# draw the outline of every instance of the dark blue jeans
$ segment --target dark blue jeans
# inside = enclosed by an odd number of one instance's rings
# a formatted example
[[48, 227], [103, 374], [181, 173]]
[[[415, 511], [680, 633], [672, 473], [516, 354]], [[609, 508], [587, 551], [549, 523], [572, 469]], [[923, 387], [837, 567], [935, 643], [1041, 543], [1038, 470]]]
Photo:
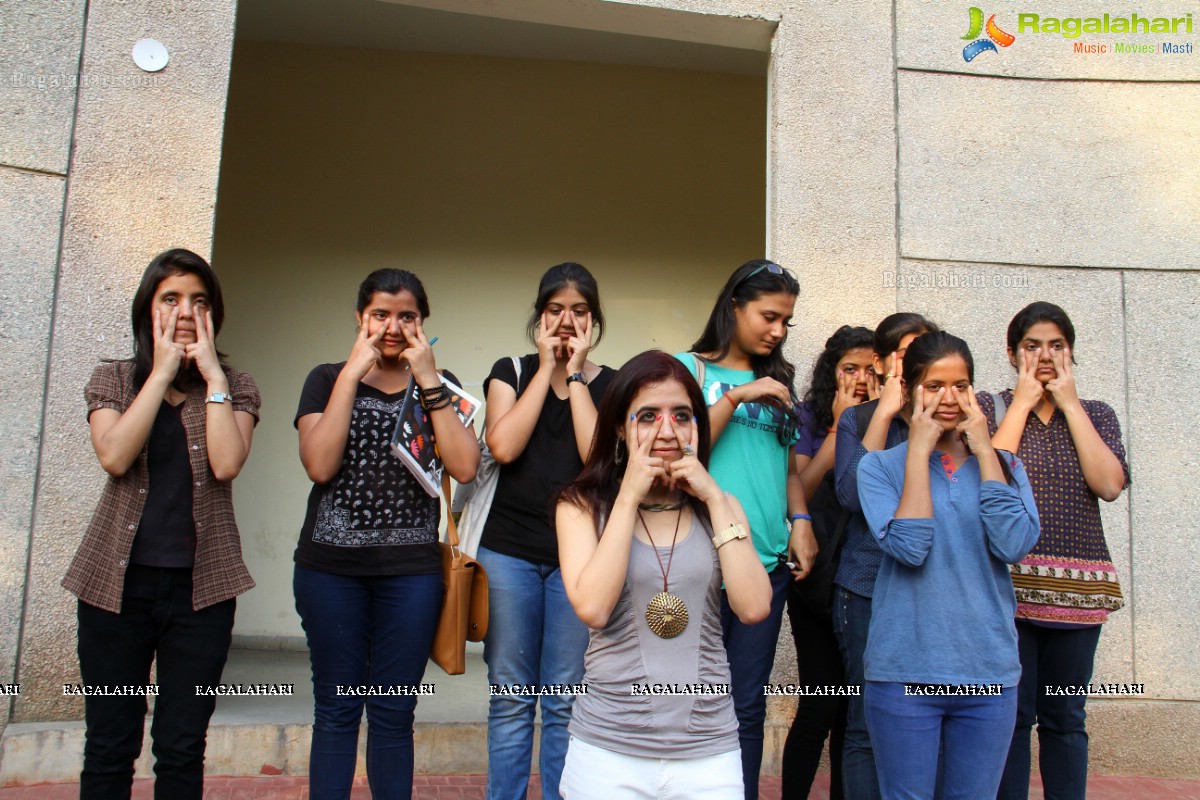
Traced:
[[746, 625], [739, 621], [729, 605], [727, 597], [722, 593], [722, 619], [725, 647], [730, 666], [732, 693], [738, 722], [745, 794], [746, 800], [756, 800], [759, 796], [758, 782], [762, 759], [766, 710], [764, 687], [769, 683], [780, 629], [788, 582], [793, 576], [782, 564], [769, 574], [773, 592], [769, 616], [758, 624]]
[[[864, 700], [882, 795], [889, 800], [929, 800], [935, 796], [950, 800], [984, 800], [995, 795], [1000, 781], [1016, 710], [1016, 687], [1006, 687], [999, 696], [943, 695], [907, 695], [904, 684], [871, 681], [864, 688]], [[943, 773], [939, 787], [939, 768]]]
[[349, 797], [356, 764], [358, 739], [364, 705], [368, 719], [366, 768], [372, 796], [376, 800], [406, 800], [411, 797], [414, 762], [413, 729], [417, 696], [401, 694], [365, 696], [345, 693], [347, 687], [401, 687], [421, 684], [437, 625], [443, 594], [441, 573], [406, 576], [351, 577], [319, 572], [296, 565], [294, 572], [295, 602], [307, 637], [312, 668], [315, 707], [309, 774], [311, 800], [343, 800]]
[[[860, 695], [848, 697], [847, 715], [842, 758], [844, 795], [853, 800], [879, 800], [880, 792], [873, 749], [867, 726], [864, 698]], [[845, 681], [849, 686], [865, 687], [864, 656], [871, 615], [872, 599], [849, 591], [839, 586], [835, 588], [834, 607], [834, 629], [845, 667]]]
[[998, 796], [1002, 800], [1025, 800], [1028, 796], [1031, 765], [1031, 730], [1036, 721], [1040, 756], [1040, 769], [1045, 800], [1083, 800], [1086, 794], [1088, 762], [1088, 735], [1086, 731], [1085, 695], [1047, 696], [1045, 686], [1085, 686], [1090, 682], [1101, 629], [1100, 625], [1079, 629], [1059, 629], [1036, 626], [1018, 619], [1016, 623], [1022, 672], [1018, 693], [1016, 723]]
[[[78, 605], [78, 652], [83, 686], [143, 686], [149, 683], [151, 664], [156, 660], [158, 689], [151, 731], [156, 777], [154, 790], [157, 800], [200, 800], [203, 793], [203, 770], [207, 727], [215, 706], [215, 696], [197, 696], [196, 687], [218, 685], [228, 653], [236, 603], [231, 599], [197, 611], [192, 611], [192, 570], [130, 566], [126, 570], [121, 613], [115, 614], [80, 601]], [[80, 787], [81, 800], [130, 798], [135, 761], [141, 752], [147, 704], [145, 695], [85, 697], [86, 737]]]

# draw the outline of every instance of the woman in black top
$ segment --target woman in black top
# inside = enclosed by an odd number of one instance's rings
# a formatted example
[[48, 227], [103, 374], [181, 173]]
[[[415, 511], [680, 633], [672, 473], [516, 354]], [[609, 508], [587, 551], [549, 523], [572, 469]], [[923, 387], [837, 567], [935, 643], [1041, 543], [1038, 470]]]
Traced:
[[348, 799], [357, 759], [357, 741], [364, 703], [368, 712], [367, 774], [374, 799], [411, 798], [415, 697], [432, 645], [442, 601], [441, 563], [438, 542], [440, 501], [426, 492], [390, 448], [392, 434], [411, 381], [423, 389], [422, 402], [430, 416], [444, 468], [460, 483], [473, 480], [481, 456], [475, 438], [437, 391], [441, 384], [430, 343], [421, 326], [431, 312], [421, 280], [408, 271], [385, 269], [372, 272], [360, 286], [357, 305], [358, 335], [347, 362], [314, 367], [305, 384], [296, 417], [302, 463], [314, 484], [295, 557], [294, 592], [310, 650], [315, 706], [309, 781], [312, 800]]
[[[542, 278], [528, 329], [538, 352], [520, 358], [519, 376], [510, 357], [497, 361], [484, 385], [487, 398], [487, 444], [501, 468], [495, 497], [482, 535], [478, 558], [489, 574], [489, 631], [484, 643], [490, 683], [504, 690], [490, 697], [488, 739], [489, 760], [488, 797], [494, 800], [515, 800], [526, 797], [532, 754], [534, 715], [540, 688], [581, 683], [588, 634], [567, 600], [558, 566], [557, 543], [549, 514], [553, 495], [580, 472], [594, 436], [597, 404], [615, 371], [586, 360], [604, 322], [597, 285], [591, 273], [578, 263], [564, 263], [551, 268]], [[544, 798], [556, 798], [566, 751], [573, 696], [548, 693], [541, 697], [542, 729], [539, 767]]]

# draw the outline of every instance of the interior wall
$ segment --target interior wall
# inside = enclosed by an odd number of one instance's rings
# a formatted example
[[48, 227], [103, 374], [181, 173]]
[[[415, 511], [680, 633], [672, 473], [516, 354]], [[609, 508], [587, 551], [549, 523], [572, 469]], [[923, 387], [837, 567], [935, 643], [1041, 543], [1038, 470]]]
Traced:
[[721, 285], [735, 267], [764, 253], [766, 84], [763, 78], [625, 66], [327, 48], [239, 41], [235, 47], [212, 259], [226, 291], [227, 319], [220, 343], [235, 365], [254, 374], [265, 400], [249, 463], [234, 486], [246, 560], [259, 586], [240, 600], [235, 634], [253, 637], [300, 636], [291, 590], [292, 557], [310, 486], [300, 465], [292, 419], [305, 375], [316, 363], [344, 361], [354, 339], [353, 309], [357, 283], [375, 267], [398, 266], [415, 271], [425, 283], [433, 308], [426, 330], [435, 337], [439, 365], [453, 370], [476, 395], [496, 358], [529, 351], [524, 328], [542, 271], [567, 259], [588, 265], [599, 281], [609, 328], [593, 359], [616, 367], [643, 349], [684, 350], [698, 335]]

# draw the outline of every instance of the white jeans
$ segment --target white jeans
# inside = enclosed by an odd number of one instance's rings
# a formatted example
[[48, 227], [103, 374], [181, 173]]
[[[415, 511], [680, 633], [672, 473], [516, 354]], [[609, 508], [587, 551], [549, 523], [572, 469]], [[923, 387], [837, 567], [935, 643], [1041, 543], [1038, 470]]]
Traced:
[[566, 800], [671, 800], [744, 800], [740, 750], [698, 758], [669, 759], [626, 755], [592, 745], [571, 736], [560, 784], [560, 794]]

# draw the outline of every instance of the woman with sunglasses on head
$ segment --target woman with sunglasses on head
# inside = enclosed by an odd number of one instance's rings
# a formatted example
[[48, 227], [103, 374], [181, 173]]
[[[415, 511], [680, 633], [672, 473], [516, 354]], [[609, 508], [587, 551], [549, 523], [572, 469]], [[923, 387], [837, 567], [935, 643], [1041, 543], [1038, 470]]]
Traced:
[[[859, 499], [858, 464], [868, 452], [892, 448], [908, 439], [910, 409], [905, 405], [901, 377], [906, 349], [918, 335], [939, 330], [936, 325], [918, 313], [898, 312], [883, 319], [874, 331], [874, 370], [881, 382], [878, 399], [848, 407], [836, 423], [835, 484], [837, 498], [842, 507], [851, 512], [836, 572], [833, 605], [833, 627], [842, 656], [847, 685], [860, 687], [864, 684], [863, 661], [871, 615], [873, 591], [883, 555], [874, 537], [870, 535]], [[843, 788], [846, 797], [856, 800], [879, 800], [879, 785], [862, 695], [849, 696], [842, 759]]]
[[1041, 518], [1042, 535], [1033, 551], [1011, 570], [1017, 595], [1016, 624], [1023, 671], [1019, 688], [1016, 724], [998, 797], [1004, 800], [1023, 800], [1028, 797], [1031, 762], [1031, 728], [1037, 723], [1042, 784], [1046, 800], [1082, 800], [1086, 793], [1088, 763], [1085, 694], [1049, 694], [1046, 686], [1085, 686], [1090, 682], [1101, 629], [1110, 612], [1123, 607], [1122, 594], [1104, 536], [1098, 500], [1114, 501], [1130, 481], [1117, 414], [1104, 402], [1079, 399], [1073, 374], [1075, 330], [1067, 313], [1057, 305], [1037, 301], [1018, 312], [1007, 329], [1008, 356], [1018, 375], [1016, 388], [999, 393], [1006, 410], [993, 437], [994, 446], [1015, 451], [1026, 465]]
[[845, 685], [844, 667], [832, 623], [832, 592], [840, 541], [844, 534], [845, 517], [833, 485], [837, 423], [844, 410], [878, 398], [878, 384], [874, 370], [873, 332], [866, 328], [843, 325], [829, 338], [813, 366], [810, 386], [797, 410], [799, 439], [793, 450], [820, 549], [810, 577], [789, 587], [787, 609], [796, 651], [800, 684], [813, 693], [799, 696], [796, 711], [784, 748], [781, 769], [784, 797], [808, 797], [828, 736], [831, 768], [830, 798], [842, 800], [842, 755], [848, 696], [823, 693], [823, 687]]
[[391, 448], [391, 439], [411, 384], [421, 387], [420, 402], [429, 415], [445, 470], [459, 483], [473, 480], [481, 458], [473, 431], [463, 425], [443, 391], [431, 343], [422, 329], [431, 312], [425, 289], [416, 274], [398, 269], [380, 269], [369, 274], [359, 287], [356, 308], [357, 336], [347, 361], [316, 366], [306, 379], [295, 420], [299, 435], [301, 461], [313, 484], [295, 557], [294, 594], [310, 651], [315, 706], [308, 785], [313, 800], [349, 799], [357, 758], [359, 731], [365, 705], [368, 725], [365, 769], [373, 798], [399, 800], [411, 797], [414, 764], [413, 731], [416, 695], [395, 688], [419, 686], [430, 654], [442, 604], [442, 558], [439, 546], [440, 498], [429, 495]]
[[890, 449], [872, 451], [861, 458], [857, 483], [868, 528], [884, 555], [874, 590], [865, 662], [864, 702], [882, 797], [886, 800], [913, 800], [935, 797], [976, 799], [993, 797], [1000, 782], [1016, 708], [1016, 686], [1021, 674], [1013, 616], [1016, 606], [1008, 565], [1021, 561], [1039, 539], [1039, 521], [1028, 474], [1016, 456], [993, 448], [986, 415], [973, 390], [974, 367], [970, 350], [962, 339], [943, 332], [920, 335], [909, 346], [903, 364], [902, 382], [910, 419], [908, 440]]
[[[596, 425], [596, 405], [616, 372], [587, 359], [603, 332], [604, 320], [596, 279], [580, 264], [567, 262], [551, 268], [542, 276], [527, 330], [538, 352], [519, 358], [519, 375], [511, 358], [498, 359], [484, 385], [487, 401], [486, 441], [500, 468], [496, 492], [483, 530], [477, 557], [489, 575], [489, 626], [484, 653], [491, 685], [518, 688], [579, 684], [583, 675], [583, 655], [587, 645], [587, 627], [575, 616], [564, 590], [557, 543], [550, 516], [553, 498], [558, 489], [578, 475], [589, 450]], [[535, 695], [526, 690], [494, 694], [489, 697], [488, 736], [489, 767], [487, 796], [491, 800], [522, 800], [526, 796], [533, 750], [535, 711], [541, 705], [540, 773], [543, 798], [556, 798], [567, 747], [573, 697], [566, 694]]]
[[[215, 344], [225, 316], [222, 293], [214, 271], [202, 257], [183, 249], [171, 249], [151, 260], [132, 302], [133, 359], [100, 363], [85, 388], [92, 445], [109, 477], [97, 509], [63, 583], [78, 601], [78, 650], [82, 683], [90, 688], [148, 685], [152, 662], [156, 664], [158, 691], [151, 729], [156, 778], [153, 795], [161, 800], [201, 800], [207, 725], [215, 707], [215, 696], [197, 690], [219, 684], [230, 645], [237, 595], [255, 586], [243, 562], [232, 500], [232, 483], [248, 456], [260, 404], [259, 391], [250, 375], [230, 368]], [[147, 704], [145, 695], [85, 696], [86, 732], [80, 798], [130, 798], [135, 762], [141, 751]]]
[[713, 475], [717, 482], [740, 501], [749, 520], [754, 546], [771, 579], [773, 593], [770, 613], [764, 624], [746, 625], [725, 601], [722, 608], [725, 645], [729, 654], [733, 695], [738, 718], [745, 796], [750, 800], [758, 797], [758, 779], [762, 758], [766, 702], [763, 688], [770, 680], [788, 581], [806, 578], [817, 552], [804, 495], [790, 450], [796, 441], [794, 367], [783, 358], [782, 350], [800, 287], [794, 276], [770, 260], [752, 260], [738, 267], [721, 290], [704, 330], [689, 352], [676, 355], [695, 376], [700, 376], [711, 429]]
[[657, 350], [634, 356], [616, 375], [600, 406], [594, 444], [582, 474], [559, 495], [557, 528], [564, 586], [576, 613], [591, 629], [586, 659], [585, 694], [577, 698], [561, 791], [566, 800], [620, 800], [651, 797], [666, 800], [737, 800], [744, 796], [736, 717], [729, 694], [730, 673], [722, 640], [722, 603], [745, 624], [754, 624], [768, 615], [771, 589], [747, 532], [747, 520], [736, 498], [722, 491], [705, 467], [709, 454], [709, 426], [699, 386], [680, 362]]

